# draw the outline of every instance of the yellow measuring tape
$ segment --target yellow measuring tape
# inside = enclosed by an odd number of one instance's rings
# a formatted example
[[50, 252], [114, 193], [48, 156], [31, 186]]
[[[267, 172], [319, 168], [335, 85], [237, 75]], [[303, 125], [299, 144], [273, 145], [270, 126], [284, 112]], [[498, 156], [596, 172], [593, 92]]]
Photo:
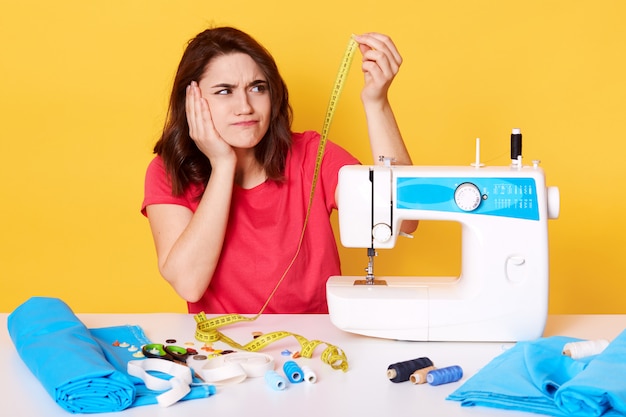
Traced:
[[307, 358], [311, 358], [315, 349], [322, 344], [328, 345], [321, 355], [321, 360], [335, 369], [340, 369], [345, 372], [348, 368], [347, 358], [344, 352], [335, 346], [319, 340], [310, 341], [299, 335], [290, 332], [282, 331], [271, 332], [260, 336], [245, 345], [241, 345], [226, 336], [217, 329], [240, 322], [256, 320], [263, 312], [293, 264], [300, 251], [312, 204], [330, 126], [334, 116], [339, 97], [341, 93], [358, 44], [355, 39], [351, 38], [344, 53], [333, 88], [327, 109], [317, 153], [315, 169], [310, 192], [308, 207], [296, 253], [275, 287], [258, 314], [253, 317], [247, 317], [237, 314], [230, 314], [208, 319], [203, 311], [194, 317], [197, 325], [195, 337], [198, 341], [211, 342], [221, 341], [235, 348], [252, 352], [261, 350], [275, 341], [291, 336], [297, 340], [301, 347], [300, 356]]

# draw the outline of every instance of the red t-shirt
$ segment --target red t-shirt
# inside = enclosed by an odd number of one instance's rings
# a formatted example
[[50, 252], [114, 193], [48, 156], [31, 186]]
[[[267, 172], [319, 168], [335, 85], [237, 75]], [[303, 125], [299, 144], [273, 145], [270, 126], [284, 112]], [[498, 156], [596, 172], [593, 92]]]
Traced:
[[[286, 160], [285, 174], [286, 182], [281, 184], [269, 180], [252, 189], [234, 187], [227, 231], [219, 263], [209, 286], [202, 299], [195, 303], [188, 303], [189, 313], [225, 314], [229, 313], [252, 314], [258, 313], [289, 265], [297, 249], [307, 210], [320, 138], [318, 132], [293, 133], [293, 145]], [[359, 164], [358, 160], [336, 144], [327, 141], [312, 207], [300, 253], [265, 310], [264, 313], [327, 313], [325, 283], [330, 276], [340, 274], [340, 262], [330, 218], [331, 211], [336, 208], [335, 194], [338, 178], [338, 170], [345, 165]], [[199, 202], [195, 198], [199, 188], [191, 186], [183, 196], [174, 196], [161, 159], [158, 155], [148, 167], [145, 184], [145, 195], [142, 207], [144, 215], [146, 206], [153, 204], [179, 204], [195, 211]]]

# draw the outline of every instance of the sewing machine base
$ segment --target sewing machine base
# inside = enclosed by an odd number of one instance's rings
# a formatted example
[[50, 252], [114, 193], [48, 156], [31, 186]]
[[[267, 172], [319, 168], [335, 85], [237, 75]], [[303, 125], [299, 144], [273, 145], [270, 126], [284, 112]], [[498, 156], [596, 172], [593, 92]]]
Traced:
[[498, 299], [485, 299], [479, 296], [461, 298], [462, 292], [454, 291], [459, 285], [459, 278], [445, 277], [426, 278], [422, 277], [382, 277], [389, 285], [353, 285], [363, 277], [333, 276], [326, 282], [330, 320], [335, 326], [344, 331], [368, 336], [409, 341], [464, 341], [487, 342], [513, 342], [525, 340], [533, 340], [542, 336], [547, 318], [547, 291], [536, 296], [531, 303], [510, 303], [506, 293], [520, 290], [515, 284], [501, 290], [502, 297]]

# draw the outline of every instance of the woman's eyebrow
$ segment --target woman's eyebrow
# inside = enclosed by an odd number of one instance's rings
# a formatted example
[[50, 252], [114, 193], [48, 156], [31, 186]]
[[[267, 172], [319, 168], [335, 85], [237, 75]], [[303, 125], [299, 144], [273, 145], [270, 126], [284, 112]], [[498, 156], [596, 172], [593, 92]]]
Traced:
[[255, 80], [248, 84], [248, 86], [254, 86], [262, 84], [268, 84], [268, 82], [264, 80], [258, 79], [259, 80]]
[[[212, 85], [211, 88], [227, 88], [232, 89], [236, 87], [238, 85], [226, 83], [217, 83], [219, 84]], [[246, 86], [250, 87], [255, 86], [263, 84], [268, 84], [267, 81], [260, 79], [251, 82]]]
[[232, 84], [226, 83], [217, 83], [219, 84], [212, 85], [211, 88], [233, 88], [237, 86]]

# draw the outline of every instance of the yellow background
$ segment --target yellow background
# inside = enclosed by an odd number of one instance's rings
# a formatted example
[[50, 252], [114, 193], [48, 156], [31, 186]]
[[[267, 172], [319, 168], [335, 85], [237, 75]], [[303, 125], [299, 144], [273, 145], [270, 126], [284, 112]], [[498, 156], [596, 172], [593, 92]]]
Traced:
[[[315, 1], [109, 0], [3, 1], [0, 10], [0, 173], [1, 183], [0, 250], [0, 311], [10, 311], [33, 294], [61, 297], [77, 312], [187, 311], [185, 305], [159, 276], [148, 221], [140, 215], [144, 171], [163, 123], [173, 75], [187, 40], [210, 25], [232, 25], [249, 32], [272, 51], [289, 86], [295, 113], [294, 130], [321, 129], [330, 91], [350, 34], [376, 30], [392, 35], [405, 60], [390, 93], [396, 114], [415, 165], [466, 165], [473, 161], [475, 137], [481, 137], [482, 160], [492, 165], [508, 164], [510, 128], [523, 129], [525, 162], [540, 158], [550, 184], [561, 190], [561, 217], [549, 223], [551, 256], [550, 313], [626, 313], [624, 259], [626, 252], [626, 176], [624, 162], [626, 155], [626, 3], [620, 0], [572, 1], [521, 1], [321, 0]], [[379, 275], [456, 274], [460, 259], [458, 224], [424, 223], [413, 240], [404, 239], [394, 251], [381, 253], [375, 262]], [[367, 163], [371, 163], [359, 95], [362, 80], [357, 60], [354, 62], [329, 136]], [[366, 262], [365, 250], [341, 250], [346, 273], [361, 274]]]

